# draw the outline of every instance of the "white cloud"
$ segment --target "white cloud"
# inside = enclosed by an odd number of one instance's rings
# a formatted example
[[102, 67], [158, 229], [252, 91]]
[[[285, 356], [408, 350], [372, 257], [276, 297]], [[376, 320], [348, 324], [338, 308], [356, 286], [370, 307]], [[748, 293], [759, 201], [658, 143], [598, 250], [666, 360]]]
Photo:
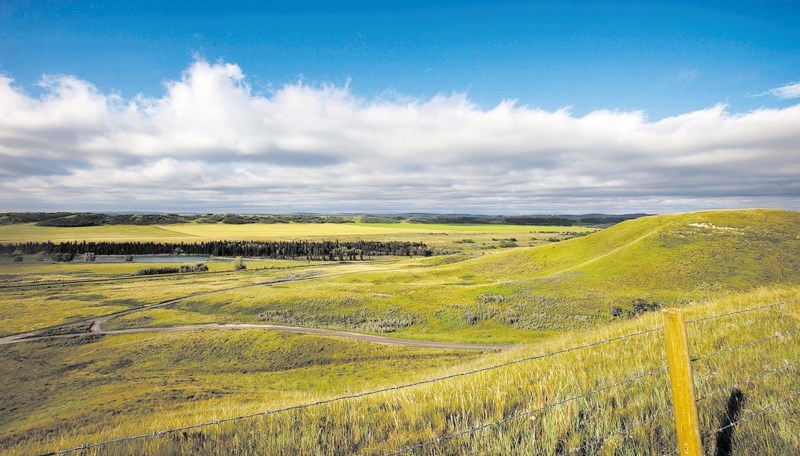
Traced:
[[793, 82], [770, 90], [769, 93], [776, 97], [780, 99], [785, 100], [800, 98], [800, 82]]
[[595, 111], [579, 118], [566, 109], [547, 111], [506, 101], [486, 110], [476, 106], [464, 93], [441, 94], [429, 99], [414, 99], [396, 94], [369, 100], [353, 95], [348, 86], [288, 84], [268, 94], [253, 93], [242, 70], [236, 65], [198, 60], [177, 79], [166, 83], [163, 97], [125, 99], [98, 91], [93, 85], [70, 76], [46, 76], [42, 81], [43, 95], [34, 98], [15, 86], [9, 77], [0, 77], [0, 209], [30, 209], [234, 211], [336, 210], [395, 211], [409, 210], [499, 212], [577, 211], [589, 210], [650, 211], [745, 205], [798, 207], [800, 199], [800, 105], [732, 115], [723, 104], [650, 123], [644, 112]]

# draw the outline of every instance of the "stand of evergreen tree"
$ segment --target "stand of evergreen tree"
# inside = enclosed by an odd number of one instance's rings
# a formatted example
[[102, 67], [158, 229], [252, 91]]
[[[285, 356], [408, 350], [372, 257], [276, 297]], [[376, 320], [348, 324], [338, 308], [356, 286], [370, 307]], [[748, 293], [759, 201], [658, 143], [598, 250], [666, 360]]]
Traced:
[[356, 261], [371, 256], [430, 256], [435, 253], [422, 242], [406, 242], [392, 241], [388, 242], [370, 241], [343, 242], [335, 241], [282, 241], [278, 242], [258, 241], [213, 241], [194, 243], [120, 242], [75, 242], [55, 243], [47, 241], [0, 245], [0, 254], [10, 255], [19, 252], [26, 254], [42, 253], [54, 257], [71, 259], [75, 256], [90, 253], [97, 255], [207, 255], [226, 257], [260, 257], [278, 259], [299, 259], [333, 261]]

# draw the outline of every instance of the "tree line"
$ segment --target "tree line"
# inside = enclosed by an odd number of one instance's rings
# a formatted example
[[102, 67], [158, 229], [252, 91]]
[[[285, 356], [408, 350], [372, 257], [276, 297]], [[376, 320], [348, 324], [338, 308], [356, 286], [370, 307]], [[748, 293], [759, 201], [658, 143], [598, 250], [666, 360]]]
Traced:
[[352, 260], [363, 260], [365, 256], [430, 256], [435, 253], [422, 242], [378, 241], [282, 241], [278, 242], [264, 241], [211, 241], [194, 243], [130, 242], [94, 242], [90, 241], [57, 243], [49, 242], [32, 242], [0, 245], [0, 254], [41, 254], [71, 259], [76, 255], [91, 253], [98, 255], [207, 255], [229, 257], [261, 257], [279, 259], [299, 259], [337, 261]]

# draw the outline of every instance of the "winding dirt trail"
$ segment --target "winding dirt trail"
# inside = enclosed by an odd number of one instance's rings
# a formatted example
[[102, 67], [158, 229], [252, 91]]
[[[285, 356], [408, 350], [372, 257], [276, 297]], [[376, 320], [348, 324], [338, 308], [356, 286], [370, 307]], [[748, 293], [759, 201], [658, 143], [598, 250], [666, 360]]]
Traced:
[[89, 332], [43, 336], [13, 337], [0, 339], [0, 345], [35, 341], [81, 337], [96, 335], [110, 335], [148, 333], [183, 332], [213, 330], [258, 330], [277, 331], [345, 338], [355, 340], [384, 344], [423, 348], [493, 351], [509, 349], [513, 346], [472, 344], [446, 343], [407, 339], [402, 339], [373, 335], [315, 328], [274, 325], [244, 324], [214, 324], [186, 325], [163, 327], [147, 327], [116, 330], [103, 330], [101, 321], [95, 320]]
[[[207, 324], [160, 327], [146, 327], [115, 330], [104, 330], [103, 326], [109, 319], [176, 304], [187, 299], [206, 296], [233, 290], [255, 287], [341, 275], [345, 273], [290, 278], [233, 287], [188, 295], [148, 306], [126, 310], [63, 325], [10, 335], [0, 339], [0, 345], [56, 339], [60, 339], [101, 335], [214, 330], [234, 330], [255, 329], [337, 337], [384, 344], [399, 345], [410, 347], [483, 351], [508, 349], [513, 346], [474, 344], [447, 343], [408, 339], [403, 339], [318, 328], [260, 324]], [[90, 325], [88, 331], [52, 334], [54, 331], [82, 325]]]

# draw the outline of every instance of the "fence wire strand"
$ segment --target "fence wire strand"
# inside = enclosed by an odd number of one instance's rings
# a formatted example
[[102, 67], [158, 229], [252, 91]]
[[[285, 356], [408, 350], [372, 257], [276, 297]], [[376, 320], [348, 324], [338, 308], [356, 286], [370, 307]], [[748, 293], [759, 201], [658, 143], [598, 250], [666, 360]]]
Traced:
[[767, 376], [783, 371], [790, 370], [796, 365], [800, 364], [800, 360], [796, 360], [794, 361], [775, 368], [760, 372], [761, 373], [746, 380], [736, 382], [734, 385], [729, 385], [713, 390], [696, 400], [696, 402], [700, 402], [723, 393], [729, 392], [731, 388], [733, 388], [745, 385], [750, 385]]
[[667, 370], [666, 366], [661, 367], [635, 376], [629, 377], [619, 382], [601, 387], [587, 392], [550, 403], [536, 409], [519, 412], [495, 421], [475, 426], [465, 430], [454, 433], [441, 436], [435, 439], [422, 442], [401, 449], [393, 452], [384, 454], [384, 456], [394, 456], [409, 452], [434, 444], [438, 444], [466, 435], [475, 433], [492, 427], [499, 426], [507, 422], [527, 416], [533, 415], [580, 399], [588, 397], [601, 392], [617, 388], [621, 386], [627, 385], [644, 378], [656, 375]]
[[800, 390], [791, 394], [764, 407], [760, 407], [757, 411], [745, 411], [746, 416], [725, 426], [719, 428], [713, 431], [705, 433], [701, 438], [704, 440], [711, 436], [712, 436], [757, 416], [767, 412], [781, 404], [789, 402], [800, 394]]
[[795, 333], [800, 332], [800, 328], [792, 330], [774, 334], [770, 336], [740, 344], [696, 357], [692, 358], [691, 361], [693, 362], [710, 358], [722, 354], [762, 343], [774, 339], [779, 339]]
[[569, 451], [567, 454], [573, 454], [592, 447], [596, 445], [604, 443], [608, 439], [619, 435], [627, 437], [637, 429], [655, 420], [661, 416], [665, 415], [673, 411], [673, 406], [669, 406], [669, 407], [648, 417], [638, 421], [629, 427], [602, 436], [592, 440], [585, 444]]
[[342, 401], [380, 394], [438, 382], [450, 379], [472, 375], [530, 361], [538, 360], [602, 345], [643, 335], [661, 331], [663, 327], [657, 327], [588, 343], [551, 352], [522, 358], [477, 369], [390, 387], [382, 388], [361, 393], [346, 395], [324, 400], [264, 411], [173, 428], [155, 431], [154, 432], [88, 443], [68, 449], [63, 449], [48, 453], [44, 453], [42, 456], [60, 455], [115, 443], [158, 437], [163, 435], [236, 421], [266, 416], [324, 405]]
[[[662, 331], [664, 327], [660, 326], [615, 337], [592, 342], [547, 353], [531, 356], [472, 370], [390, 387], [382, 388], [361, 393], [340, 396], [324, 400], [258, 412], [156, 431], [148, 433], [100, 441], [44, 454], [45, 456], [71, 453], [111, 444], [156, 437], [168, 434], [231, 422], [304, 409], [413, 387], [476, 374], [526, 362], [550, 357], [590, 348], [647, 334]], [[397, 455], [430, 445], [439, 443], [495, 426], [501, 425], [509, 421], [545, 411], [549, 409], [605, 391], [623, 386], [666, 370], [666, 366], [597, 389], [548, 404], [537, 409], [517, 413], [493, 422], [483, 424], [455, 433], [442, 436], [436, 439], [419, 443], [388, 454]], [[688, 324], [700, 323], [724, 317], [798, 303], [800, 299], [774, 303], [685, 321]], [[800, 329], [795, 329], [692, 358], [692, 362], [702, 360], [774, 339], [797, 333]], [[640, 421], [632, 426], [598, 438], [570, 452], [588, 448], [616, 435], [629, 435], [634, 430], [670, 411], [672, 407]], [[800, 361], [795, 361], [790, 364], [766, 371], [739, 384], [750, 384], [770, 374], [789, 369]], [[759, 413], [750, 411], [751, 415], [762, 413], [795, 397], [800, 393], [795, 393], [762, 409]], [[744, 418], [736, 422], [707, 434], [703, 438], [720, 432], [750, 418]], [[729, 388], [729, 386], [699, 398], [698, 402]], [[250, 286], [272, 284], [269, 282]]]
[[739, 310], [726, 313], [712, 315], [691, 320], [687, 320], [685, 324], [690, 324], [702, 322], [719, 318], [755, 311], [760, 310], [792, 304], [800, 302], [800, 299], [796, 299], [798, 300], [785, 301], [744, 309]]

